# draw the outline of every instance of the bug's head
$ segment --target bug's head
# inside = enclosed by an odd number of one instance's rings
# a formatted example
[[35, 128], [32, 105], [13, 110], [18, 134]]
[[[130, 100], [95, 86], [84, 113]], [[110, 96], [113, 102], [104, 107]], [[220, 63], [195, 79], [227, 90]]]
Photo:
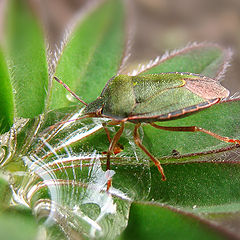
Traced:
[[102, 114], [102, 110], [104, 102], [104, 99], [100, 97], [98, 98], [94, 101], [90, 103], [86, 106], [84, 110], [84, 114], [96, 116], [100, 116]]

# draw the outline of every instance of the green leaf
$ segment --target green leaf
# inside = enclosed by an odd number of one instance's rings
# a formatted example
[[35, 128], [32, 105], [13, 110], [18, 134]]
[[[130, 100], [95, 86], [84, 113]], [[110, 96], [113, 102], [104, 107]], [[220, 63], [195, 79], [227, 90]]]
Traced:
[[13, 123], [14, 110], [13, 103], [13, 98], [12, 87], [11, 85], [9, 76], [5, 57], [1, 48], [0, 49], [0, 82], [1, 80], [0, 89], [0, 133], [3, 133], [9, 130]]
[[8, 21], [7, 47], [9, 58], [9, 64], [11, 80], [14, 94], [14, 103], [16, 115], [18, 117], [33, 117], [43, 112], [45, 108], [45, 101], [47, 93], [48, 83], [48, 74], [46, 56], [46, 51], [42, 32], [36, 18], [29, 10], [26, 1], [13, 0], [9, 2]]
[[[119, 143], [124, 149], [119, 154], [111, 156], [111, 170], [106, 170], [106, 152], [109, 147], [109, 141], [102, 126], [106, 119], [83, 119], [72, 121], [83, 115], [80, 108], [70, 106], [79, 103], [69, 98], [69, 93], [60, 85], [54, 82], [47, 104], [50, 109], [59, 109], [41, 115], [33, 119], [19, 119], [15, 121], [14, 130], [1, 136], [0, 160], [4, 178], [8, 175], [9, 183], [0, 179], [1, 204], [0, 209], [0, 239], [37, 239], [37, 227], [33, 214], [40, 222], [44, 222], [48, 229], [42, 228], [46, 238], [53, 239], [75, 238], [116, 239], [127, 228], [121, 238], [126, 239], [168, 238], [191, 239], [220, 239], [233, 237], [227, 234], [231, 226], [226, 228], [219, 214], [224, 213], [226, 219], [235, 214], [237, 219], [240, 208], [239, 169], [239, 147], [222, 142], [203, 133], [170, 132], [158, 130], [148, 125], [144, 125], [139, 131], [144, 144], [149, 150], [162, 164], [167, 178], [165, 182], [161, 181], [161, 175], [148, 157], [134, 143], [133, 132], [134, 124], [128, 122]], [[56, 75], [70, 86], [72, 90], [88, 102], [96, 99], [109, 78], [117, 73], [124, 57], [125, 33], [123, 0], [107, 0], [102, 3], [96, 1], [97, 5], [83, 10], [81, 22], [75, 23], [72, 33], [63, 40], [50, 67], [50, 76]], [[48, 79], [45, 48], [42, 34], [36, 19], [30, 12], [25, 1], [11, 0], [8, 19], [9, 25], [7, 53], [10, 61], [8, 71], [3, 53], [0, 50], [1, 110], [0, 120], [5, 131], [11, 126], [14, 116], [32, 117], [44, 111]], [[216, 45], [203, 43], [189, 46], [147, 66], [145, 73], [155, 73], [175, 71], [199, 73], [218, 79], [223, 75], [231, 53]], [[224, 136], [240, 138], [239, 118], [240, 99], [221, 103], [183, 118], [159, 123], [165, 126], [198, 126]], [[120, 126], [107, 126], [112, 138]], [[28, 206], [28, 209], [9, 208], [10, 203]], [[217, 228], [203, 218], [222, 223], [223, 227]], [[135, 203], [130, 207], [134, 200], [142, 200], [146, 203]], [[111, 176], [113, 185], [106, 191]], [[159, 202], [170, 204], [174, 207], [160, 205]], [[149, 200], [156, 203], [150, 205]]]
[[19, 240], [28, 240], [36, 239], [37, 233], [37, 224], [32, 214], [30, 209], [28, 209], [21, 207], [22, 208], [18, 207], [19, 208], [10, 208], [3, 213], [0, 214], [0, 238], [6, 240], [18, 239]]
[[[239, 179], [240, 175], [239, 158], [235, 157], [233, 163], [230, 153], [224, 158], [222, 153], [214, 154], [195, 157], [194, 162], [190, 162], [182, 164], [171, 164], [163, 165], [167, 179], [165, 182], [161, 181], [161, 177], [155, 166], [151, 168], [152, 183], [151, 192], [147, 199], [166, 203], [170, 205], [184, 208], [196, 214], [201, 213], [236, 212], [240, 210], [240, 194]], [[213, 161], [211, 162], [200, 162], [208, 159]], [[236, 150], [231, 153], [233, 156], [236, 151]], [[221, 159], [226, 162], [220, 162]]]
[[198, 219], [189, 214], [185, 214], [175, 209], [170, 208], [155, 204], [145, 203], [133, 203], [130, 210], [129, 222], [128, 226], [120, 238], [121, 239], [188, 239], [210, 239], [224, 239], [232, 237], [231, 235], [224, 232], [219, 228]]
[[[68, 84], [73, 91], [83, 98], [83, 100], [89, 102], [94, 100], [100, 95], [101, 91], [106, 83], [112, 76], [116, 74], [120, 64], [125, 41], [124, 26], [124, 14], [123, 1], [117, 0], [107, 0], [105, 3], [93, 11], [87, 14], [84, 18], [76, 27], [65, 47], [63, 50], [55, 75], [67, 84]], [[54, 109], [78, 103], [77, 101], [72, 102], [69, 98], [69, 93], [59, 83], [53, 82], [52, 96], [51, 101], [50, 108]]]
[[[80, 237], [93, 237], [92, 233], [97, 239], [102, 234], [107, 239], [112, 239], [122, 232], [128, 223], [129, 200], [147, 200], [162, 202], [190, 211], [195, 214], [212, 213], [223, 211], [232, 213], [239, 210], [239, 165], [231, 162], [232, 160], [239, 161], [238, 157], [231, 157], [237, 149], [233, 149], [232, 152], [222, 152], [205, 155], [177, 158], [160, 159], [161, 162], [167, 162], [163, 167], [167, 178], [167, 182], [162, 182], [160, 173], [147, 156], [138, 148], [134, 144], [132, 133], [135, 124], [126, 124], [126, 128], [119, 142], [125, 148], [122, 152], [111, 158], [111, 171], [113, 181], [110, 190], [110, 194], [106, 194], [107, 177], [106, 166], [106, 155], [101, 153], [108, 149], [109, 143], [101, 124], [105, 119], [84, 119], [76, 121], [65, 121], [71, 119], [75, 119], [81, 116], [81, 111], [75, 106], [48, 113], [35, 119], [30, 120], [19, 128], [15, 137], [17, 143], [15, 151], [12, 155], [12, 160], [5, 164], [4, 171], [11, 173], [14, 189], [21, 189], [18, 193], [19, 199], [26, 199], [27, 203], [43, 222], [51, 213], [50, 209], [55, 209], [60, 214], [52, 216], [56, 226], [61, 222], [61, 227], [71, 234], [72, 230]], [[236, 114], [230, 111], [227, 121], [231, 121], [231, 128], [225, 128], [226, 135], [230, 134], [232, 130], [238, 128], [238, 124], [234, 125]], [[239, 109], [239, 100], [219, 104], [223, 112], [235, 107]], [[144, 143], [152, 151], [158, 149], [149, 147], [155, 144], [156, 139], [150, 136], [147, 140], [144, 134]], [[108, 126], [112, 138], [119, 127]], [[175, 142], [175, 149], [180, 149], [182, 142]], [[200, 116], [214, 107], [212, 107], [196, 114]], [[227, 163], [211, 163], [211, 161], [224, 161]], [[214, 112], [210, 114], [213, 122], [215, 117]], [[159, 146], [167, 139], [160, 139]], [[63, 221], [62, 215], [67, 216], [67, 221]], [[169, 219], [164, 217], [162, 221], [166, 221]], [[207, 120], [200, 118], [202, 123]], [[159, 137], [159, 130], [155, 133]], [[207, 140], [202, 140], [201, 145]], [[32, 129], [38, 129], [33, 133]], [[195, 145], [190, 142], [191, 146]]]
[[232, 212], [231, 214], [227, 213], [220, 212], [218, 213], [211, 213], [207, 215], [205, 213], [205, 217], [206, 217], [211, 221], [213, 221], [220, 226], [221, 226], [224, 228], [232, 229], [230, 230], [236, 235], [237, 239], [239, 235], [239, 223], [240, 225], [239, 216], [239, 212]]
[[[173, 132], [156, 129], [149, 125], [145, 125], [144, 128], [144, 137], [143, 142], [148, 148], [152, 154], [158, 157], [169, 156], [171, 155], [173, 150], [176, 150], [181, 155], [192, 153], [208, 151], [228, 146], [232, 145], [231, 144], [223, 142], [204, 133], [198, 132]], [[214, 105], [207, 109], [197, 112], [186, 117], [174, 120], [162, 122], [158, 122], [157, 124], [163, 126], [195, 126], [203, 128], [217, 134], [231, 138], [240, 138], [240, 130], [239, 126], [240, 112], [240, 100], [236, 101], [229, 101]]]
[[0, 179], [0, 212], [8, 207], [10, 202], [11, 194], [11, 190], [9, 186], [9, 183], [5, 180], [1, 178]]
[[155, 63], [146, 66], [144, 70], [139, 72], [142, 74], [156, 73], [167, 72], [185, 72], [198, 73], [210, 77], [214, 78], [218, 78], [222, 76], [228, 63], [232, 53], [228, 50], [224, 49], [219, 46], [215, 44], [207, 43], [201, 43], [199, 44], [193, 44], [182, 49], [174, 52], [168, 55], [168, 53]]

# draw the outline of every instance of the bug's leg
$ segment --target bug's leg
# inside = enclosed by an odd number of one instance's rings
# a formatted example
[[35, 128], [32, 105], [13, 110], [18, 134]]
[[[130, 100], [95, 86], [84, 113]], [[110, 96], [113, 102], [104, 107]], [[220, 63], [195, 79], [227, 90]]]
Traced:
[[231, 143], [240, 144], [240, 140], [236, 139], [233, 139], [226, 137], [221, 136], [210, 131], [196, 126], [178, 127], [170, 127], [160, 126], [154, 123], [150, 123], [152, 126], [158, 129], [160, 129], [170, 131], [175, 131], [192, 132], [202, 132], [207, 134], [215, 138], [225, 142]]
[[[121, 124], [120, 128], [114, 136], [110, 143], [107, 154], [107, 159], [106, 170], [110, 170], [110, 157], [113, 152], [116, 145], [119, 139], [123, 132], [124, 128], [124, 122], [121, 122]], [[107, 192], [111, 186], [112, 180], [113, 179], [109, 179], [107, 183]]]
[[62, 85], [63, 85], [64, 88], [69, 92], [70, 92], [73, 97], [74, 97], [83, 104], [87, 106], [88, 104], [84, 102], [81, 98], [70, 89], [69, 86], [68, 86], [63, 82], [55, 76], [54, 77], [54, 78], [56, 81]]
[[[118, 143], [117, 143], [114, 148], [113, 151], [114, 154], [118, 154], [119, 153], [124, 149], [122, 145]], [[106, 123], [102, 123], [102, 125], [106, 133], [109, 143], [111, 143], [111, 139], [109, 131], [106, 126], [107, 125]], [[112, 120], [109, 124], [108, 122], [109, 125], [115, 125], [119, 124], [119, 122], [115, 123], [115, 122], [112, 124]], [[107, 154], [107, 152], [103, 152], [103, 154]]]
[[142, 123], [139, 123], [135, 125], [134, 132], [134, 140], [136, 145], [140, 148], [147, 154], [157, 167], [162, 176], [162, 180], [165, 181], [166, 179], [163, 169], [159, 161], [148, 151], [142, 143], [140, 138], [139, 135], [138, 130], [141, 124]]
[[106, 126], [106, 123], [102, 123], [102, 125], [106, 133], [109, 143], [111, 143], [111, 139], [109, 131]]

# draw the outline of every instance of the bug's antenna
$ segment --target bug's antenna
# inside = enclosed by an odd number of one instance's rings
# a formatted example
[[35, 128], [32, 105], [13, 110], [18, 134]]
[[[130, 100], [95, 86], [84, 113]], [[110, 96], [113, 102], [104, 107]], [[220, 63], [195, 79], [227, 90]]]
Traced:
[[70, 92], [72, 95], [73, 96], [83, 104], [87, 106], [89, 104], [86, 103], [78, 96], [63, 82], [55, 76], [54, 75], [54, 79], [62, 85], [65, 87], [63, 88], [66, 88], [68, 92]]

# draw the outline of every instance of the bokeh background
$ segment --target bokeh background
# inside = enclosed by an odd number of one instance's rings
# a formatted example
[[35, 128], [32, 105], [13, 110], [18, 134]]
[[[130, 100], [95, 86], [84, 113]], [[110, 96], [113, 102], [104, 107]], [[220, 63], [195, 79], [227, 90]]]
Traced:
[[[195, 42], [208, 41], [218, 43], [226, 47], [232, 48], [234, 55], [229, 69], [222, 84], [226, 86], [230, 89], [232, 94], [240, 91], [240, 1], [238, 0], [151, 0], [129, 0], [133, 2], [136, 16], [136, 31], [132, 54], [130, 61], [134, 63], [148, 60], [162, 54], [167, 50], [171, 50], [185, 46], [189, 42]], [[32, 6], [46, 24], [52, 46], [58, 41], [66, 25], [73, 15], [83, 7], [88, 0], [29, 0]], [[0, 16], [3, 16], [3, 8], [5, 0], [0, 0]]]

